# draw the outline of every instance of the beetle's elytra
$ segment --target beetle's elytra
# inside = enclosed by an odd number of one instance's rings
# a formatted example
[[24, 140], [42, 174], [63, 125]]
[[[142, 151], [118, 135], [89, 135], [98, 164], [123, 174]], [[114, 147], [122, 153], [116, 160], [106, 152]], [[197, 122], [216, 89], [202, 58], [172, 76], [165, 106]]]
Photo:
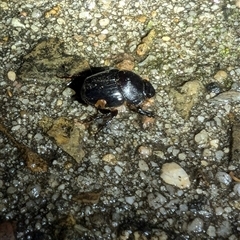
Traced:
[[147, 80], [143, 79], [138, 75], [130, 71], [124, 70], [120, 70], [112, 68], [98, 67], [93, 67], [80, 73], [76, 76], [73, 76], [69, 87], [75, 91], [75, 99], [84, 104], [96, 106], [95, 107], [100, 110], [106, 110], [111, 111], [115, 108], [120, 106], [125, 103], [133, 110], [141, 114], [146, 116], [153, 117], [153, 113], [142, 109], [141, 106], [144, 101], [154, 96], [155, 95], [155, 91], [151, 83]]

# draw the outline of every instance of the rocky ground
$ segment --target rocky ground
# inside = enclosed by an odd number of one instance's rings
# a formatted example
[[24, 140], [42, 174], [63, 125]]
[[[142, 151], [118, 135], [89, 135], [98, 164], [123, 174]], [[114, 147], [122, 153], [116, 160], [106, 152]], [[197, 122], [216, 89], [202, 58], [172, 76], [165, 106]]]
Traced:
[[[110, 0], [63, 1], [3, 0], [0, 4], [0, 62], [0, 105], [0, 239], [232, 239], [240, 239], [240, 184], [239, 151], [240, 134], [239, 130], [240, 72], [239, 60], [240, 52], [240, 1], [209, 0], [203, 1], [170, 1], [162, 0], [136, 1], [122, 0], [117, 2]], [[69, 77], [90, 66], [106, 66], [131, 70], [149, 80], [156, 90], [155, 98], [144, 106], [155, 112], [155, 118], [147, 118], [124, 107], [119, 110], [119, 114], [106, 126], [98, 132], [100, 120], [90, 120], [96, 113], [95, 107], [82, 105], [72, 99], [73, 91], [67, 86], [70, 81]]]

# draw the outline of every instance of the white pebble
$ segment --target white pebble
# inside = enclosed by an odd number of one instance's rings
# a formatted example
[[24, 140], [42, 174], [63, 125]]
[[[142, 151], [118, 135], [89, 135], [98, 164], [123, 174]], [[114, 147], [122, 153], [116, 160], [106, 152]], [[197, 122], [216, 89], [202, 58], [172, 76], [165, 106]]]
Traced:
[[37, 142], [43, 139], [43, 136], [39, 133], [37, 133], [34, 137], [34, 138]]
[[223, 214], [223, 208], [221, 207], [217, 207], [215, 210], [216, 215], [219, 216]]
[[13, 71], [9, 71], [7, 74], [9, 80], [14, 81], [16, 80], [16, 73]]
[[107, 26], [109, 23], [109, 19], [107, 18], [103, 18], [105, 19], [100, 19], [99, 22], [100, 26], [103, 27]]
[[189, 233], [193, 232], [195, 233], [199, 233], [203, 231], [203, 228], [204, 224], [203, 220], [197, 217], [198, 218], [196, 218], [191, 222], [188, 224], [188, 228], [187, 228]]
[[57, 21], [58, 24], [61, 25], [65, 25], [65, 20], [62, 18], [58, 18]]
[[140, 170], [143, 171], [148, 171], [149, 169], [148, 165], [147, 164], [144, 160], [140, 160], [138, 165], [139, 165]]
[[40, 18], [42, 15], [41, 11], [38, 9], [34, 9], [32, 13], [32, 18]]
[[135, 199], [135, 197], [133, 196], [126, 196], [125, 199], [126, 202], [131, 205], [134, 203]]
[[216, 176], [215, 176], [217, 180], [221, 183], [226, 184], [224, 185], [229, 185], [232, 181], [232, 179], [229, 174], [228, 174], [225, 172], [217, 172]]
[[178, 157], [180, 161], [181, 160], [185, 160], [186, 158], [186, 154], [184, 153], [179, 153]]
[[187, 174], [183, 168], [174, 162], [170, 162], [172, 163], [167, 163], [163, 164], [161, 171], [162, 172], [160, 176], [165, 182], [171, 185], [173, 185], [181, 189], [190, 187], [190, 182], [188, 174]]
[[215, 152], [215, 155], [217, 160], [221, 160], [223, 158], [224, 154], [225, 153], [221, 150], [219, 150]]
[[39, 30], [38, 26], [37, 26], [33, 24], [32, 26], [31, 24], [31, 30], [34, 32], [38, 32]]
[[212, 147], [216, 149], [218, 148], [219, 144], [219, 139], [214, 139], [210, 141], [210, 143], [211, 147]]
[[116, 173], [120, 176], [121, 176], [123, 169], [121, 167], [117, 166], [116, 165], [114, 169]]
[[25, 105], [29, 104], [29, 100], [27, 99], [22, 99], [21, 102]]
[[61, 184], [58, 186], [58, 190], [64, 190], [65, 188], [65, 184]]
[[214, 226], [209, 226], [207, 230], [207, 235], [208, 233], [209, 237], [216, 237], [216, 230]]
[[231, 225], [229, 221], [226, 220], [224, 221], [223, 222], [219, 224], [219, 228], [218, 226], [217, 233], [220, 240], [220, 237], [223, 237], [224, 239], [228, 239], [227, 236], [229, 236], [231, 234], [232, 230], [232, 229]]
[[184, 9], [184, 7], [180, 7], [176, 6], [175, 8], [174, 6], [174, 13], [179, 13], [183, 11]]
[[12, 131], [16, 131], [20, 129], [21, 126], [20, 125], [16, 125], [11, 128]]
[[240, 8], [240, 0], [236, 0], [235, 4], [236, 6], [236, 7]]
[[195, 141], [199, 144], [203, 144], [207, 143], [208, 139], [208, 132], [206, 130], [202, 130], [202, 131], [195, 135]]
[[152, 156], [152, 149], [149, 147], [144, 146], [140, 146], [138, 149], [139, 154], [144, 155], [142, 156], [149, 157], [151, 154]]
[[11, 23], [13, 27], [18, 27], [25, 28], [25, 25], [21, 23], [19, 19], [17, 18], [12, 18], [12, 19]]
[[240, 183], [236, 183], [238, 184], [235, 184], [233, 189], [236, 195], [237, 194], [239, 197], [240, 195]]

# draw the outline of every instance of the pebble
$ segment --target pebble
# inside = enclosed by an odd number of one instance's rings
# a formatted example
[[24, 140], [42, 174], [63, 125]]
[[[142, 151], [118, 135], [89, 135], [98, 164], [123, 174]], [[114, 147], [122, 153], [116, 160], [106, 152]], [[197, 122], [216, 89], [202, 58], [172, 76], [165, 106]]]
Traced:
[[58, 99], [56, 103], [56, 106], [62, 106], [63, 102], [61, 99]]
[[221, 223], [220, 224], [220, 225], [217, 230], [217, 233], [219, 238], [222, 237], [225, 239], [230, 239], [226, 237], [229, 236], [231, 233], [231, 225], [229, 221], [226, 220]]
[[123, 169], [121, 167], [117, 166], [116, 165], [114, 169], [116, 173], [117, 173], [120, 177], [123, 171]]
[[9, 194], [14, 194], [12, 193], [16, 192], [17, 189], [14, 187], [9, 187], [7, 190], [8, 195]]
[[112, 154], [107, 154], [103, 156], [102, 160], [112, 165], [115, 165], [117, 163], [116, 156]]
[[125, 199], [126, 202], [131, 205], [134, 203], [135, 199], [135, 197], [133, 196], [126, 196]]
[[14, 17], [14, 19], [13, 17], [11, 23], [13, 27], [16, 27], [25, 28], [25, 25], [21, 23], [19, 19]]
[[236, 195], [240, 196], [240, 183], [236, 183], [238, 184], [235, 184], [233, 189], [235, 194], [238, 194]]
[[101, 42], [102, 41], [106, 39], [106, 34], [100, 34], [99, 36], [98, 34], [98, 38]]
[[172, 39], [168, 36], [163, 36], [162, 39], [164, 42], [167, 42], [171, 40]]
[[140, 146], [138, 149], [139, 154], [140, 154], [145, 157], [148, 157], [152, 155], [152, 149], [149, 147], [144, 146]]
[[232, 181], [232, 179], [229, 174], [228, 174], [225, 172], [220, 172], [219, 170], [215, 176], [217, 180], [221, 183], [225, 185], [229, 185]]
[[8, 79], [12, 81], [15, 81], [16, 79], [16, 73], [13, 71], [9, 71], [7, 74]]
[[196, 143], [201, 144], [206, 144], [208, 141], [208, 132], [206, 130], [202, 130], [202, 131], [197, 134], [196, 133], [194, 140], [195, 138]]
[[140, 160], [138, 165], [141, 171], [148, 171], [149, 169], [148, 165], [147, 164], [144, 160]]
[[35, 8], [32, 13], [32, 18], [36, 18], [36, 19], [41, 17], [42, 15], [42, 14], [40, 10]]
[[210, 141], [210, 143], [211, 147], [217, 149], [219, 145], [219, 139], [214, 139]]
[[236, 6], [236, 7], [240, 8], [240, 0], [236, 0], [235, 4]]
[[103, 18], [105, 19], [101, 19], [100, 18], [99, 23], [101, 27], [106, 27], [109, 23], [110, 22], [108, 18]]
[[58, 18], [57, 21], [58, 24], [61, 25], [65, 25], [65, 20], [62, 18]]
[[34, 138], [37, 142], [43, 139], [43, 138], [42, 134], [38, 133], [34, 136]]
[[209, 226], [207, 230], [207, 235], [208, 233], [209, 237], [216, 237], [216, 228], [213, 226]]
[[20, 129], [21, 125], [16, 125], [11, 128], [12, 131], [16, 131]]
[[195, 233], [199, 233], [203, 231], [203, 228], [204, 224], [203, 220], [197, 217], [198, 218], [196, 218], [191, 222], [189, 223], [187, 228], [189, 233], [193, 232]]
[[219, 82], [221, 82], [227, 78], [227, 73], [225, 71], [221, 70], [220, 70], [214, 75], [214, 79], [218, 81]]
[[218, 103], [222, 104], [223, 103], [236, 102], [240, 101], [240, 92], [229, 90], [231, 91], [227, 91], [219, 94], [215, 97], [210, 99], [209, 101], [214, 103]]
[[163, 164], [161, 171], [162, 172], [160, 176], [165, 182], [171, 185], [173, 185], [181, 189], [190, 187], [190, 182], [188, 174], [187, 174], [183, 168], [176, 163], [174, 162], [170, 162], [172, 163], [167, 163]]

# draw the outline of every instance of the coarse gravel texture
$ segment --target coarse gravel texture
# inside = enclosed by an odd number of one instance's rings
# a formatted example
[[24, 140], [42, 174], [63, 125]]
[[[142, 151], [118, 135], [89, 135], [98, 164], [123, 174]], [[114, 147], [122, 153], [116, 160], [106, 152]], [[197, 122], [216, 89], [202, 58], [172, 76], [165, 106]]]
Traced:
[[[239, 161], [232, 160], [231, 143], [232, 126], [231, 118], [239, 113], [240, 41], [240, 1], [222, 0], [185, 1], [161, 0], [138, 1], [122, 0], [118, 1], [106, 0], [64, 1], [2, 0], [0, 4], [0, 53], [1, 63], [0, 98], [1, 118], [13, 137], [47, 159], [49, 166], [47, 173], [34, 173], [27, 169], [24, 160], [16, 147], [4, 134], [0, 133], [0, 221], [13, 221], [16, 225], [16, 239], [134, 239], [210, 239], [239, 239], [240, 233], [240, 185], [229, 174], [231, 170], [240, 178]], [[22, 63], [22, 59], [41, 39], [56, 38], [63, 42], [66, 54], [80, 56], [94, 66], [113, 66], [121, 54], [126, 53], [134, 58], [135, 64], [133, 71], [148, 78], [157, 90], [153, 107], [156, 115], [154, 124], [144, 129], [141, 122], [142, 117], [128, 109], [120, 114], [95, 137], [87, 128], [83, 137], [85, 156], [80, 164], [74, 160], [60, 148], [39, 128], [39, 121], [44, 115], [52, 118], [63, 117], [76, 120], [95, 114], [95, 108], [83, 106], [72, 100], [64, 85], [52, 82], [46, 85], [39, 83], [37, 75], [35, 81], [25, 82], [18, 78], [18, 70]], [[189, 116], [185, 118], [176, 109], [178, 98], [174, 99], [170, 93], [172, 88], [179, 92], [184, 83], [196, 80], [204, 87], [196, 89], [200, 100], [194, 101]], [[179, 188], [165, 183], [160, 177], [162, 165], [173, 161], [180, 165], [188, 174], [191, 184], [189, 188]], [[223, 91], [234, 90], [238, 97], [218, 100], [212, 103], [209, 99], [214, 96], [205, 91], [205, 85], [216, 81], [220, 82], [219, 88]], [[152, 28], [156, 32], [146, 56], [142, 58], [136, 54], [136, 48]], [[81, 192], [102, 191], [98, 203], [84, 204], [72, 199]], [[214, 77], [219, 70], [224, 71], [223, 77]], [[105, 160], [106, 156], [114, 160], [110, 163]], [[211, 86], [218, 92], [218, 85]]]

